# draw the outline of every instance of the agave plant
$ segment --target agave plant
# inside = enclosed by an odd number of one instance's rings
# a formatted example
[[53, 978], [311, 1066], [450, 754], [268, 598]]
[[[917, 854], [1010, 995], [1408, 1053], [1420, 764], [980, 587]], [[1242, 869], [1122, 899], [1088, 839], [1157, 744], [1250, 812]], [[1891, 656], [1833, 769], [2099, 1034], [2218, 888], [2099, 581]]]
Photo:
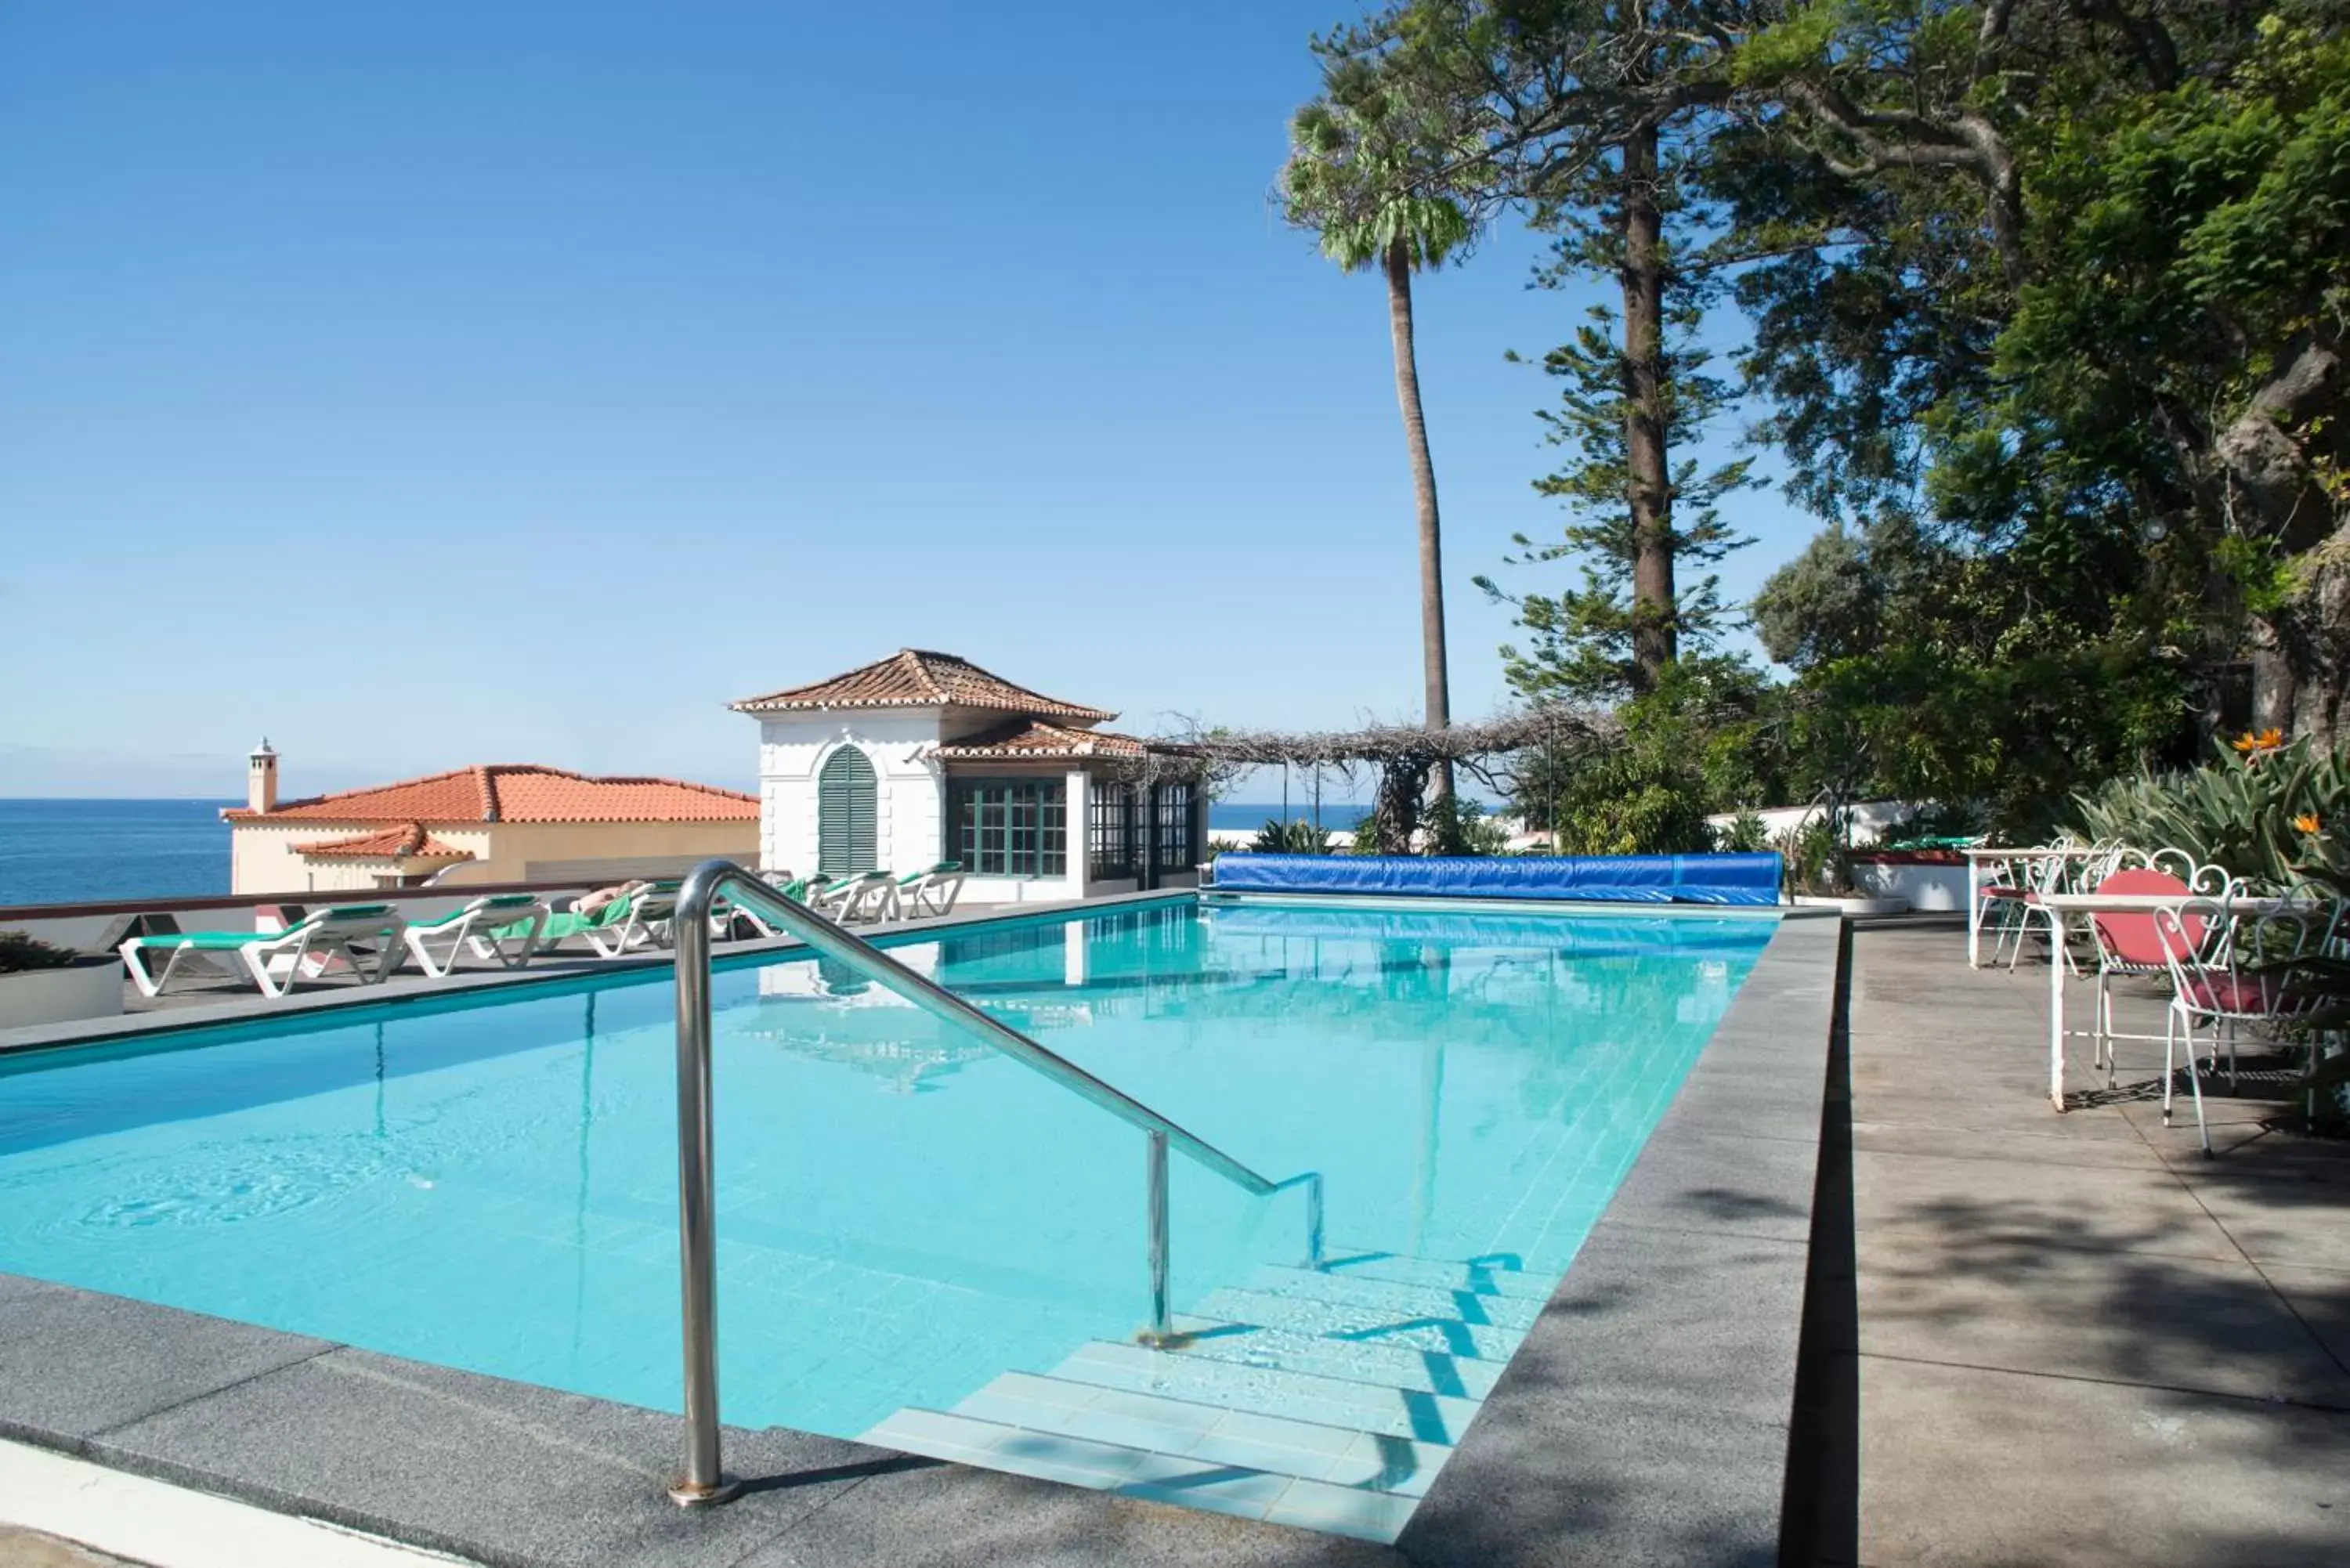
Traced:
[[1269, 818], [1251, 842], [1249, 848], [1253, 853], [1321, 855], [1329, 853], [1327, 834], [1307, 820], [1294, 820], [1286, 823]]
[[2272, 731], [2220, 746], [2217, 761], [2188, 773], [2126, 774], [2074, 799], [2074, 826], [2090, 839], [2118, 841], [2147, 850], [2170, 846], [2263, 888], [2282, 888], [2303, 879], [2308, 833], [2300, 824], [2350, 822], [2350, 753], [2320, 746], [2308, 737], [2285, 746]]
[[[2350, 1133], [2350, 960], [2336, 939], [2312, 944], [2304, 943], [2284, 959], [2263, 967], [2285, 971], [2285, 986], [2300, 994], [2309, 1005], [2289, 1028], [2310, 1051], [2306, 1102], [2311, 1131], [2338, 1137]], [[2337, 908], [2350, 898], [2350, 855], [2336, 834], [2314, 815], [2303, 815], [2293, 824], [2299, 845], [2293, 870], [2303, 886]]]

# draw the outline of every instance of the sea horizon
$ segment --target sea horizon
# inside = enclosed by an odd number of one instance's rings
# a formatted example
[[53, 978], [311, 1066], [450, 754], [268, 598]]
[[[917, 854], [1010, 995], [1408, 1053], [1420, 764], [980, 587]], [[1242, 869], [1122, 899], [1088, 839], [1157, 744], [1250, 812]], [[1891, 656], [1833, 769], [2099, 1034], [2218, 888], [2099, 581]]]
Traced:
[[[218, 896], [230, 892], [230, 828], [219, 818], [220, 808], [243, 804], [236, 796], [0, 796], [0, 906], [105, 901], [141, 898]], [[1280, 800], [1221, 800], [1210, 804], [1209, 826], [1220, 831], [1253, 831], [1274, 820], [1314, 821], [1313, 802], [1293, 797], [1285, 808]], [[1349, 832], [1369, 810], [1362, 802], [1324, 800], [1319, 819], [1329, 832]]]

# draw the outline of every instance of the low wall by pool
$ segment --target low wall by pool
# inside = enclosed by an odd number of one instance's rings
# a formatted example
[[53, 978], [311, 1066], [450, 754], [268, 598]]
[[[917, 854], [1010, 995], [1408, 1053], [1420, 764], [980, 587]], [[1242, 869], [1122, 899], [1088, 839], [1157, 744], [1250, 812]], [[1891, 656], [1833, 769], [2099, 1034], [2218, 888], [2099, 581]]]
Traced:
[[1368, 894], [1728, 906], [1766, 906], [1779, 903], [1783, 864], [1777, 853], [1607, 857], [1420, 857], [1277, 855], [1228, 852], [1213, 863], [1214, 891]]

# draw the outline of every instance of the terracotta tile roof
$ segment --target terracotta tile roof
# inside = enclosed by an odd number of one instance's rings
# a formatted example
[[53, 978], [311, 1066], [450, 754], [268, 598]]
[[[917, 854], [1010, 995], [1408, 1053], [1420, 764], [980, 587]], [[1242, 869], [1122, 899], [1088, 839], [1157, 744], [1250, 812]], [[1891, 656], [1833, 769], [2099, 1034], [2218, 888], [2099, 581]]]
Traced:
[[1091, 722], [1110, 721], [1116, 713], [1044, 696], [1014, 684], [952, 654], [908, 649], [878, 661], [822, 681], [746, 699], [729, 704], [733, 711], [752, 713], [808, 709], [934, 706], [957, 706]]
[[1038, 721], [1015, 721], [965, 738], [930, 748], [928, 754], [943, 759], [1070, 756], [1142, 757], [1154, 748], [1136, 737], [1103, 731], [1071, 728]]
[[457, 848], [430, 836], [419, 823], [406, 823], [380, 831], [353, 836], [292, 846], [295, 852], [307, 857], [322, 858], [439, 859], [463, 860], [475, 858], [471, 851]]
[[760, 805], [756, 795], [667, 778], [627, 776], [597, 777], [534, 764], [488, 764], [459, 769], [390, 784], [286, 802], [265, 815], [237, 807], [221, 813], [230, 822], [301, 819], [398, 824], [504, 822], [511, 823], [600, 822], [756, 821]]

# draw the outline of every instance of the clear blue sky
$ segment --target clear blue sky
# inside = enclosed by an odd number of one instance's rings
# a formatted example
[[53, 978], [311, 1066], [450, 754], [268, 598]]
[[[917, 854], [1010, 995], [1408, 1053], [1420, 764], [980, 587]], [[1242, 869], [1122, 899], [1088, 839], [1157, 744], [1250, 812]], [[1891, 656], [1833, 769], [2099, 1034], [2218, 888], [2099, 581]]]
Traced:
[[[1173, 12], [1062, 0], [855, 7], [777, 1], [350, 5], [212, 0], [197, 5], [14, 5], [0, 17], [0, 612], [14, 668], [0, 687], [0, 794], [195, 789], [266, 731], [296, 792], [485, 760], [743, 780], [753, 770], [753, 726], [722, 704], [913, 645], [944, 648], [1152, 731], [1174, 720], [1319, 726], [1419, 711], [1413, 521], [1378, 280], [1337, 273], [1267, 207], [1287, 113], [1315, 84], [1306, 35], [1347, 16], [1351, 0], [1211, 0]], [[1557, 515], [1527, 484], [1550, 464], [1532, 413], [1553, 389], [1503, 350], [1538, 351], [1570, 329], [1582, 300], [1526, 287], [1534, 244], [1510, 233], [1419, 290], [1422, 373], [1445, 511], [1456, 715], [1496, 711], [1507, 620], [1468, 581]], [[1767, 495], [1733, 513], [1762, 542], [1731, 564], [1733, 593], [1799, 548], [1812, 526]]]

